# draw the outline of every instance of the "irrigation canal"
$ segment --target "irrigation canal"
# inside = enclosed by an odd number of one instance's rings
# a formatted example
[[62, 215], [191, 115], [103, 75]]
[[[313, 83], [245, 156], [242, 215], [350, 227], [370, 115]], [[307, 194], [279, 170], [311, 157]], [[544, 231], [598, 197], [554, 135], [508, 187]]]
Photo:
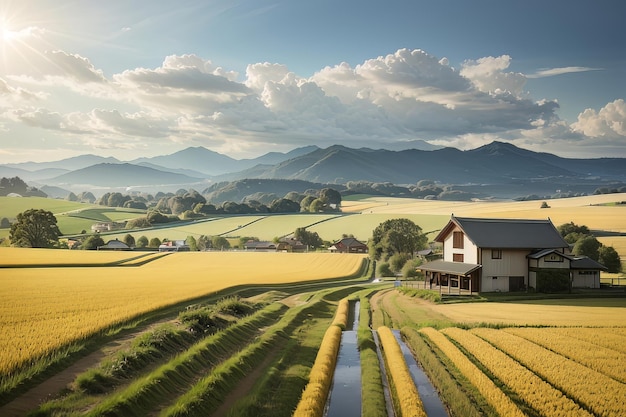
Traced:
[[357, 331], [359, 320], [359, 312], [360, 304], [358, 301], [350, 304], [347, 329], [342, 332], [341, 341], [331, 391], [329, 396], [326, 417], [361, 417], [361, 377], [360, 356], [357, 341]]
[[441, 401], [437, 392], [432, 384], [422, 369], [417, 363], [410, 350], [401, 338], [400, 331], [396, 330], [392, 330], [393, 333], [400, 346], [413, 380], [416, 386], [425, 411], [428, 417], [449, 417], [445, 407]]
[[[360, 303], [357, 301], [350, 304], [348, 324], [342, 335], [334, 377], [326, 408], [326, 417], [361, 417], [361, 376], [360, 357], [357, 339], [357, 330], [359, 323], [359, 313]], [[394, 335], [400, 346], [414, 382], [417, 388], [426, 413], [428, 417], [449, 417], [447, 412], [431, 382], [417, 363], [410, 350], [401, 338], [399, 331], [393, 330]], [[389, 416], [393, 417], [393, 407], [388, 407]]]

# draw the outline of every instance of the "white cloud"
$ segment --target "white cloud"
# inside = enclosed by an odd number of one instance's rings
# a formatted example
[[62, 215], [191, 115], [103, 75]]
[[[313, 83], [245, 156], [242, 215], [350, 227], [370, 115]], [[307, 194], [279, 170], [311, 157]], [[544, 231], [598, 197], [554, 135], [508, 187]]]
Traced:
[[[242, 81], [238, 75], [195, 55], [168, 55], [159, 67], [129, 69], [107, 78], [87, 58], [57, 50], [30, 57], [43, 65], [34, 73], [15, 73], [0, 81], [0, 108], [11, 97], [4, 113], [8, 128], [14, 123], [63, 133], [90, 146], [100, 148], [143, 148], [150, 137], [161, 143], [205, 145], [213, 149], [266, 150], [282, 145], [283, 149], [310, 144], [384, 147], [385, 143], [425, 139], [441, 145], [475, 146], [499, 139], [546, 145], [548, 140], [579, 144], [586, 136], [606, 138], [624, 136], [624, 101], [618, 100], [599, 111], [586, 110], [570, 128], [557, 117], [557, 101], [532, 100], [524, 89], [526, 78], [523, 74], [510, 72], [511, 58], [506, 55], [465, 61], [459, 70], [451, 67], [447, 58], [437, 58], [421, 50], [401, 49], [392, 54], [367, 60], [353, 67], [346, 63], [322, 69], [309, 78], [300, 77], [281, 64], [264, 62], [248, 65]], [[69, 86], [75, 94], [70, 99], [60, 86]], [[44, 101], [34, 109], [26, 97]], [[36, 85], [43, 91], [34, 93], [24, 86]]]
[[486, 57], [475, 60], [468, 60], [463, 63], [460, 74], [470, 80], [478, 90], [493, 95], [511, 94], [518, 97], [523, 93], [523, 88], [526, 82], [526, 78], [522, 73], [504, 72], [509, 66], [512, 58], [506, 54], [498, 57]]
[[593, 109], [589, 108], [579, 114], [577, 121], [571, 125], [572, 129], [585, 135], [594, 138], [616, 139], [622, 141], [626, 140], [626, 102], [622, 99], [618, 99], [606, 105], [597, 112]]
[[554, 76], [571, 73], [594, 71], [602, 70], [602, 68], [583, 67], [577, 66], [571, 66], [569, 67], [562, 67], [546, 69], [539, 70], [532, 74], [527, 74], [525, 78], [541, 78]]

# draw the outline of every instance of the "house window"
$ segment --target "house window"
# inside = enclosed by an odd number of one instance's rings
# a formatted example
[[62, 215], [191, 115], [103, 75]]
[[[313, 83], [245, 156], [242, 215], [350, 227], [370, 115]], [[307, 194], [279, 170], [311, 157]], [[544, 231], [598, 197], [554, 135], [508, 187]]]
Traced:
[[492, 259], [502, 259], [502, 250], [498, 249], [492, 249], [491, 256]]
[[464, 256], [463, 254], [459, 254], [455, 253], [454, 255], [453, 253], [453, 262], [464, 262]]
[[464, 236], [463, 232], [458, 231], [454, 231], [456, 232], [453, 232], [453, 248], [456, 248], [463, 249], [464, 245], [463, 244], [464, 240]]
[[563, 262], [563, 258], [560, 256], [554, 253], [548, 255], [544, 258], [545, 262]]

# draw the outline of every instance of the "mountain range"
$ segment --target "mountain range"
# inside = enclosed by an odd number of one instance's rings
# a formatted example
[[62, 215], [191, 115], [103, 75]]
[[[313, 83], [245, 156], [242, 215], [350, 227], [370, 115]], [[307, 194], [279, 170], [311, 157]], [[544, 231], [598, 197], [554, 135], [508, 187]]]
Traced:
[[322, 149], [315, 146], [298, 148], [286, 153], [269, 153], [258, 158], [237, 160], [202, 147], [191, 147], [169, 155], [124, 161], [92, 155], [84, 155], [53, 162], [9, 164], [0, 165], [0, 177], [18, 176], [31, 185], [39, 187], [59, 187], [63, 190], [79, 191], [129, 189], [152, 192], [183, 188], [205, 189], [209, 184], [255, 178], [264, 179], [297, 180], [326, 184], [345, 184], [349, 182], [362, 181], [378, 183], [413, 184], [425, 179], [466, 188], [472, 186], [472, 192], [485, 196], [508, 198], [526, 194], [543, 194], [563, 190], [579, 193], [590, 193], [600, 187], [623, 186], [626, 181], [626, 158], [571, 159], [523, 149], [510, 144], [497, 141], [471, 150], [462, 151], [455, 148], [390, 150], [363, 148], [358, 149], [337, 145]]

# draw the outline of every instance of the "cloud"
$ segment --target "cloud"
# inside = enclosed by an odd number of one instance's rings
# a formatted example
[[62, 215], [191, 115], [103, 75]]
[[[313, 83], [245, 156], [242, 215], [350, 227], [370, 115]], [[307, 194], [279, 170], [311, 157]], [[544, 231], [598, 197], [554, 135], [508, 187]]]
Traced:
[[53, 51], [51, 52], [45, 52], [44, 55], [47, 58], [48, 68], [44, 73], [44, 75], [67, 77], [72, 79], [81, 83], [100, 83], [107, 82], [101, 70], [96, 70], [89, 60], [76, 54], [71, 54], [61, 51]]
[[622, 99], [618, 99], [606, 105], [598, 111], [589, 108], [580, 113], [576, 122], [571, 125], [573, 131], [581, 133], [592, 138], [603, 138], [609, 140], [618, 140], [622, 142], [626, 141], [626, 102]]
[[511, 57], [507, 55], [503, 55], [498, 57], [486, 57], [475, 60], [468, 60], [464, 62], [460, 71], [460, 75], [470, 80], [476, 88], [480, 91], [493, 95], [511, 94], [519, 97], [523, 92], [523, 88], [526, 82], [526, 78], [522, 73], [507, 72], [503, 71], [509, 67], [511, 61]]
[[541, 78], [554, 76], [571, 73], [594, 71], [602, 70], [602, 68], [583, 67], [575, 66], [568, 67], [563, 67], [547, 69], [540, 70], [532, 74], [527, 74], [525, 78], [530, 78], [532, 79], [537, 78]]
[[[57, 50], [37, 55], [43, 67], [38, 69], [38, 74], [11, 76], [10, 81], [16, 85], [37, 84], [47, 94], [40, 109], [22, 102], [4, 114], [11, 122], [68, 134], [74, 139], [98, 148], [145, 147], [149, 137], [161, 143], [203, 145], [217, 150], [228, 149], [268, 151], [280, 146], [283, 150], [310, 144], [384, 147], [385, 143], [404, 142], [421, 139], [464, 148], [498, 139], [548, 146], [547, 138], [569, 144], [580, 143], [587, 137], [617, 138], [624, 132], [624, 102], [617, 100], [598, 112], [590, 109], [581, 114], [575, 124], [569, 126], [557, 117], [558, 102], [549, 100], [533, 100], [524, 89], [527, 77], [509, 70], [512, 60], [508, 55], [467, 60], [457, 70], [444, 58], [437, 58], [422, 50], [400, 49], [394, 53], [366, 60], [355, 66], [345, 63], [323, 68], [309, 77], [300, 77], [283, 64], [266, 62], [247, 65], [244, 77], [193, 54], [167, 56], [159, 67], [127, 69], [108, 78], [85, 57]], [[0, 98], [28, 92], [24, 87], [11, 87], [0, 77]], [[71, 86], [76, 96], [69, 97], [60, 89], [49, 86], [55, 80], [57, 85]]]

